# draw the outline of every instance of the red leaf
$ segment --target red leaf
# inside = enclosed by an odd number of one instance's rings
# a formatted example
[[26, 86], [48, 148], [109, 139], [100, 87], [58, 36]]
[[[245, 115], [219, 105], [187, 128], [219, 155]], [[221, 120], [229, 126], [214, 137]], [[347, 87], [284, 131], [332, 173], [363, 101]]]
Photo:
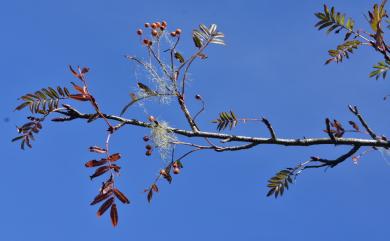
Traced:
[[121, 202], [125, 204], [129, 204], [130, 202], [126, 196], [116, 188], [113, 191], [115, 195]]
[[90, 148], [89, 146], [89, 151], [91, 152], [95, 152], [101, 154], [103, 154], [107, 152], [106, 150], [100, 147], [96, 146], [91, 146]]
[[355, 122], [351, 121], [349, 121], [349, 123], [358, 133], [359, 131], [359, 127]]
[[107, 163], [107, 159], [100, 159], [99, 161], [93, 160], [91, 160], [85, 163], [85, 167], [94, 167], [103, 165]]
[[112, 224], [114, 227], [117, 226], [118, 222], [118, 213], [117, 208], [115, 203], [113, 204], [112, 204], [110, 212], [110, 215]]
[[76, 91], [80, 92], [82, 94], [86, 94], [86, 90], [85, 87], [83, 87], [79, 86], [72, 82], [71, 83]]
[[99, 176], [103, 174], [109, 170], [111, 168], [108, 166], [101, 166], [103, 167], [99, 167], [98, 170], [97, 168], [94, 174], [90, 176], [91, 180], [94, 178]]
[[147, 195], [147, 199], [149, 203], [151, 202], [153, 195], [153, 190], [149, 190], [148, 194]]
[[86, 67], [83, 67], [81, 71], [82, 74], [85, 74], [89, 72], [90, 68]]
[[69, 65], [69, 68], [71, 72], [75, 77], [80, 79], [80, 75], [73, 69], [71, 65]]
[[116, 153], [111, 155], [108, 157], [108, 159], [110, 162], [114, 162], [120, 159], [121, 157], [120, 153]]
[[155, 192], [159, 192], [158, 186], [156, 184], [152, 184], [151, 189], [152, 190]]
[[95, 197], [93, 201], [89, 204], [91, 205], [94, 205], [104, 200], [110, 196], [111, 196], [112, 192], [113, 191], [110, 191], [106, 193], [101, 193]]
[[112, 169], [116, 172], [118, 173], [120, 171], [121, 167], [117, 165], [113, 164], [109, 167]]
[[69, 98], [80, 101], [90, 101], [91, 99], [92, 98], [88, 95], [79, 94], [75, 94], [73, 95], [69, 95]]
[[99, 209], [97, 213], [98, 218], [99, 217], [103, 215], [108, 208], [112, 205], [114, 201], [114, 197], [111, 197], [111, 198], [104, 202], [100, 208]]

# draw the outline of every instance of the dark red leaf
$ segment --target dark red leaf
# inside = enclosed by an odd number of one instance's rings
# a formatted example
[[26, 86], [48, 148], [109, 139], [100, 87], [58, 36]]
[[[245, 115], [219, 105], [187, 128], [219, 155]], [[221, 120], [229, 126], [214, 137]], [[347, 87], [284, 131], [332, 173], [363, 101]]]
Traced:
[[98, 218], [99, 217], [103, 215], [108, 208], [111, 208], [109, 207], [113, 204], [114, 200], [114, 197], [111, 197], [111, 198], [104, 202], [100, 208], [99, 209], [97, 213]]
[[95, 160], [91, 160], [85, 163], [85, 167], [95, 167], [103, 165], [107, 163], [107, 159], [103, 159], [105, 158], [98, 160], [100, 161]]
[[115, 195], [121, 202], [125, 204], [129, 204], [130, 202], [126, 196], [116, 188], [113, 191]]
[[117, 208], [115, 203], [113, 204], [112, 204], [110, 212], [110, 215], [112, 224], [114, 227], [117, 226], [118, 222], [118, 213]]
[[80, 75], [73, 69], [71, 65], [69, 65], [69, 68], [71, 72], [75, 77], [80, 79]]
[[151, 189], [152, 190], [155, 192], [159, 192], [158, 186], [156, 184], [152, 184]]
[[154, 190], [150, 189], [147, 195], [147, 199], [149, 203], [151, 202], [153, 195], [153, 191]]
[[91, 205], [94, 205], [104, 200], [110, 196], [111, 196], [112, 192], [113, 191], [109, 191], [106, 193], [101, 193], [95, 197], [93, 201], [89, 204]]
[[355, 122], [351, 121], [349, 121], [349, 123], [355, 130], [359, 132], [360, 131], [359, 127]]
[[108, 159], [110, 162], [114, 162], [120, 159], [121, 157], [120, 153], [117, 153], [110, 155]]
[[121, 167], [117, 165], [113, 164], [109, 167], [112, 169], [116, 172], [118, 173], [120, 171]]
[[85, 74], [89, 72], [90, 68], [86, 67], [83, 67], [81, 71], [82, 74]]
[[343, 128], [341, 123], [339, 121], [335, 120], [334, 119], [334, 123], [331, 125], [334, 126], [337, 130], [344, 131], [344, 128]]
[[103, 154], [107, 152], [106, 150], [100, 147], [96, 146], [91, 146], [90, 148], [89, 146], [89, 151], [91, 152], [95, 152], [101, 154]]
[[109, 166], [101, 166], [103, 167], [99, 167], [98, 170], [97, 168], [94, 174], [90, 176], [91, 180], [94, 178], [99, 176], [105, 173], [106, 172], [110, 169]]

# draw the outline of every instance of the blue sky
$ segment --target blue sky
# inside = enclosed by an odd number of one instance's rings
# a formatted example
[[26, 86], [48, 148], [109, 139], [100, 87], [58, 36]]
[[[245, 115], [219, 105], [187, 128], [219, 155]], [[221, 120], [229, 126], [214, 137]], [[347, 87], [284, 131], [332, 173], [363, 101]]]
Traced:
[[[135, 87], [137, 69], [122, 56], [125, 54], [143, 56], [144, 50], [139, 46], [135, 30], [145, 22], [166, 20], [171, 27], [183, 29], [182, 53], [187, 56], [193, 51], [190, 33], [200, 23], [216, 23], [225, 35], [226, 47], [212, 46], [206, 51], [209, 57], [205, 62], [197, 61], [192, 68], [189, 95], [201, 94], [207, 103], [206, 111], [199, 119], [202, 129], [211, 131], [216, 127], [209, 122], [221, 111], [232, 110], [239, 116], [250, 117], [267, 116], [281, 137], [323, 137], [324, 117], [335, 118], [345, 123], [354, 118], [347, 110], [347, 104], [358, 105], [368, 121], [377, 132], [389, 136], [389, 104], [381, 98], [390, 92], [388, 80], [368, 79], [371, 66], [382, 59], [370, 49], [361, 48], [344, 64], [324, 66], [328, 50], [341, 42], [341, 36], [327, 35], [314, 29], [315, 20], [313, 13], [322, 9], [323, 1], [111, 1], [91, 0], [79, 1], [16, 0], [4, 2], [0, 10], [1, 38], [2, 93], [0, 99], [2, 163], [1, 240], [11, 241], [88, 240], [272, 240], [386, 240], [390, 233], [388, 227], [390, 164], [379, 152], [372, 152], [365, 156], [357, 166], [349, 160], [333, 170], [311, 170], [302, 174], [284, 197], [277, 200], [265, 197], [267, 179], [282, 168], [293, 166], [313, 155], [329, 158], [336, 157], [346, 151], [345, 147], [332, 147], [291, 148], [272, 146], [260, 146], [247, 151], [232, 153], [198, 153], [185, 160], [182, 175], [176, 176], [172, 185], [160, 184], [161, 191], [149, 205], [142, 191], [152, 181], [162, 164], [157, 154], [147, 159], [141, 137], [149, 132], [141, 128], [127, 127], [112, 138], [112, 150], [123, 153], [122, 170], [119, 185], [132, 201], [130, 206], [119, 205], [120, 224], [113, 230], [107, 216], [96, 218], [96, 207], [90, 207], [89, 203], [96, 193], [101, 179], [91, 182], [88, 177], [91, 171], [84, 168], [83, 163], [96, 157], [86, 150], [91, 145], [102, 145], [105, 138], [104, 123], [98, 122], [87, 125], [83, 121], [61, 124], [46, 122], [31, 150], [22, 151], [10, 140], [16, 135], [15, 126], [22, 124], [27, 113], [12, 112], [20, 95], [48, 86], [68, 86], [73, 79], [67, 68], [67, 64], [88, 66], [92, 69], [89, 75], [90, 88], [106, 113], [118, 114]], [[375, 1], [325, 1], [354, 17], [360, 27], [367, 28], [363, 15]], [[176, 126], [188, 128], [174, 101], [171, 105], [146, 104], [150, 113]], [[234, 133], [262, 136], [268, 136], [266, 129], [257, 123], [238, 126]], [[127, 112], [127, 117], [145, 119], [142, 109], [136, 108]], [[191, 99], [188, 106], [195, 112], [200, 106]], [[81, 107], [85, 112], [89, 107]]]

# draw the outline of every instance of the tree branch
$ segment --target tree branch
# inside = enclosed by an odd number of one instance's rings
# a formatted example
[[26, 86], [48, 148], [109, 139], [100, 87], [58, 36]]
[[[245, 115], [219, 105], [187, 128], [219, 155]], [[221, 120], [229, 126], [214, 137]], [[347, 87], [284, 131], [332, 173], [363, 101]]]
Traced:
[[[261, 144], [291, 146], [304, 146], [327, 145], [341, 145], [354, 146], [385, 147], [390, 148], [390, 142], [379, 139], [375, 140], [355, 138], [338, 138], [334, 140], [327, 138], [303, 138], [299, 139], [277, 138], [274, 139], [270, 138], [259, 137], [243, 136], [213, 132], [197, 131], [192, 131], [169, 127], [168, 126], [167, 130], [179, 135], [189, 137], [197, 137], [208, 138], [241, 142], [252, 143], [257, 145]], [[123, 125], [131, 125], [149, 128], [153, 128], [153, 124], [133, 119], [128, 119], [113, 115], [103, 114], [105, 118], [123, 123]], [[67, 111], [57, 112], [71, 118], [64, 118], [63, 122], [77, 119], [91, 119], [95, 114], [84, 114], [67, 105]], [[102, 118], [99, 115], [98, 118]]]

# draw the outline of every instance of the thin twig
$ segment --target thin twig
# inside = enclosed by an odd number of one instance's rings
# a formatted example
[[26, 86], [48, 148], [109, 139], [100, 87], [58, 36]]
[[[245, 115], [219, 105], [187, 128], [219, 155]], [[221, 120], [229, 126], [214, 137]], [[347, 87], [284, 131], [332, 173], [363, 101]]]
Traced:
[[367, 123], [362, 116], [359, 111], [357, 107], [358, 106], [354, 106], [350, 105], [348, 106], [351, 112], [358, 118], [360, 122], [366, 130], [368, 134], [373, 138], [371, 139], [377, 140], [377, 136], [374, 132], [368, 125]]
[[312, 162], [319, 162], [322, 164], [316, 165], [305, 166], [304, 169], [313, 168], [319, 168], [323, 167], [328, 166], [332, 168], [343, 162], [356, 153], [360, 148], [360, 146], [356, 145], [355, 144], [352, 149], [345, 154], [334, 160], [330, 160], [314, 157], [312, 157]]
[[269, 121], [265, 118], [263, 116], [262, 121], [266, 126], [270, 133], [272, 139], [277, 139], [276, 134], [272, 126]]

